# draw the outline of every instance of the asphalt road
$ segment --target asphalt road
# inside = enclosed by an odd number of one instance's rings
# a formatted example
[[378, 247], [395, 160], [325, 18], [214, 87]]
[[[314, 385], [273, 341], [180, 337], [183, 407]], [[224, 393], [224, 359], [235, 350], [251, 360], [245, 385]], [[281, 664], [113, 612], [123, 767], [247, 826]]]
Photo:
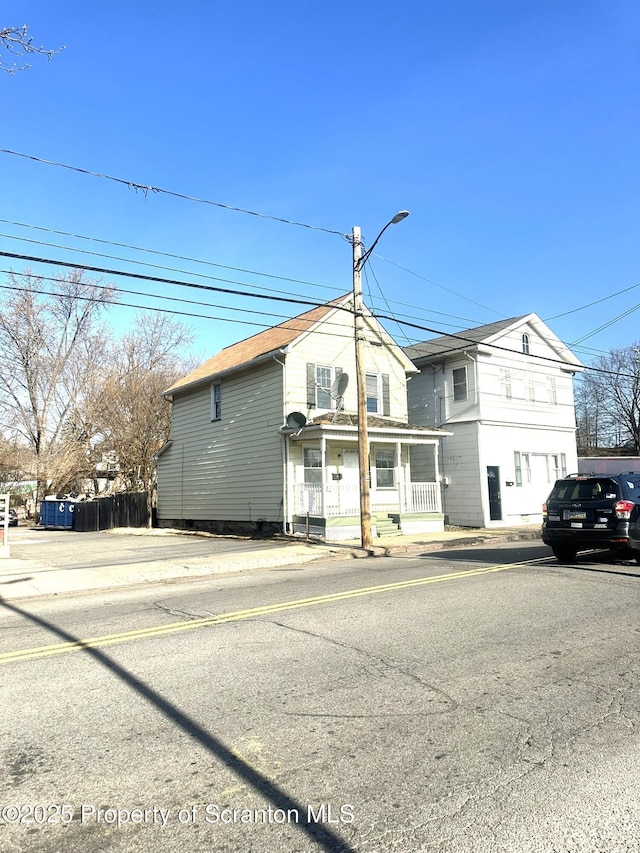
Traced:
[[428, 556], [331, 562], [125, 591], [0, 604], [0, 661], [3, 707], [0, 746], [2, 759], [0, 849], [54, 853], [159, 851], [358, 851], [362, 853], [616, 853], [640, 850], [639, 570], [635, 563], [586, 556], [572, 566], [561, 566], [537, 543], [434, 553]]
[[[185, 533], [178, 535], [168, 533], [166, 537], [156, 530], [152, 536], [129, 531], [83, 532], [49, 529], [38, 527], [19, 526], [10, 530], [11, 555], [21, 559], [30, 559], [46, 562], [49, 566], [72, 569], [76, 567], [105, 567], [164, 560], [171, 562], [186, 556], [190, 558], [202, 556], [221, 555], [259, 551], [265, 547], [265, 540], [227, 537], [210, 537]], [[289, 547], [285, 540], [281, 545], [275, 540], [269, 540], [269, 548], [276, 549]]]

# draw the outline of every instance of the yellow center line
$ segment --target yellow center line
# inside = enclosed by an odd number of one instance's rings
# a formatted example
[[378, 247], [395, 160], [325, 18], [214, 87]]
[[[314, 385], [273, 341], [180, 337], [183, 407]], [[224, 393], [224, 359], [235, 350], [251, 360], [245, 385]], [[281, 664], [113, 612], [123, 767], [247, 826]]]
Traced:
[[261, 616], [370, 595], [422, 586], [430, 584], [499, 572], [547, 561], [548, 557], [456, 572], [424, 578], [396, 582], [278, 603], [220, 614], [215, 616], [172, 623], [69, 642], [60, 643], [9, 652], [0, 653], [0, 665], [10, 663], [42, 658], [95, 647], [103, 647], [135, 640], [150, 638], [199, 628], [255, 618]]

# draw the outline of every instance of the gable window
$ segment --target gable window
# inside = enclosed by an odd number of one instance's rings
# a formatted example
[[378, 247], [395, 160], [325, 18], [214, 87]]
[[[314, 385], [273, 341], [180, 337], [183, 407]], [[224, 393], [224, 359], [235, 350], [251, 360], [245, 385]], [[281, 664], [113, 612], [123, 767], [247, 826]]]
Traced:
[[395, 485], [395, 451], [392, 449], [377, 449], [375, 453], [376, 488], [393, 488]]
[[307, 363], [307, 404], [309, 408], [326, 409], [335, 409], [337, 403], [336, 396], [331, 393], [332, 387], [342, 372], [342, 368], [329, 365]]
[[221, 420], [221, 383], [212, 383], [211, 388], [211, 421]]
[[530, 336], [525, 332], [522, 336], [522, 352], [525, 354], [530, 354]]
[[465, 365], [464, 367], [453, 369], [453, 395], [454, 401], [464, 401], [468, 399], [467, 378], [467, 370]]
[[304, 481], [307, 484], [322, 484], [322, 455], [321, 448], [305, 447], [303, 451]]

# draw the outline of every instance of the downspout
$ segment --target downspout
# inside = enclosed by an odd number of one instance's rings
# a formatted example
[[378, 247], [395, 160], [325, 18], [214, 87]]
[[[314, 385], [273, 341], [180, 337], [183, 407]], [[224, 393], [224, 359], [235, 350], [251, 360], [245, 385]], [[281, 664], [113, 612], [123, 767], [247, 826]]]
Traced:
[[[289, 491], [288, 472], [288, 454], [287, 435], [280, 431], [282, 452], [283, 488], [282, 502], [283, 506], [283, 512], [282, 531], [285, 536], [287, 532], [288, 512], [288, 507], [289, 503], [288, 498]], [[283, 412], [283, 424], [286, 424], [286, 419], [287, 415], [286, 411], [287, 405], [286, 380], [285, 363], [274, 356], [273, 360], [282, 366]]]
[[474, 395], [474, 405], [478, 405], [478, 393], [477, 370], [477, 360], [472, 357], [466, 350], [463, 354], [472, 362], [473, 366]]

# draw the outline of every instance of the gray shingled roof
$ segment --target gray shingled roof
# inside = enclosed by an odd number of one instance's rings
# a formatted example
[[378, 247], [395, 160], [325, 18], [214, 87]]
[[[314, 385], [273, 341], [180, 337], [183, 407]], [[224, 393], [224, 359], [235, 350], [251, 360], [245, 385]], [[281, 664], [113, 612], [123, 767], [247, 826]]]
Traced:
[[478, 344], [507, 329], [511, 326], [532, 315], [523, 315], [518, 317], [502, 320], [480, 326], [451, 335], [445, 335], [411, 346], [403, 348], [406, 355], [414, 362], [420, 359], [450, 352], [454, 350], [464, 350], [471, 344]]

